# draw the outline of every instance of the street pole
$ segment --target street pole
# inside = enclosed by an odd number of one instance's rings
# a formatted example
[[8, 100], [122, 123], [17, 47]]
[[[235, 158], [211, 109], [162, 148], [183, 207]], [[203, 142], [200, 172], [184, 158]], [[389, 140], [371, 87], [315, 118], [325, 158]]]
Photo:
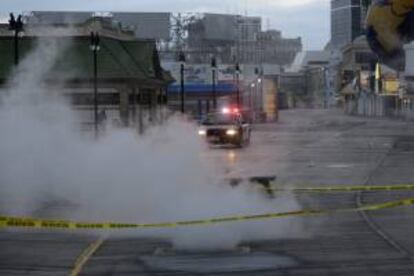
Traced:
[[240, 108], [240, 95], [239, 80], [239, 73], [236, 73], [236, 79], [237, 93], [236, 91], [237, 95], [237, 108]]
[[258, 84], [259, 102], [259, 108], [261, 116], [263, 115], [265, 111], [264, 102], [264, 97], [263, 93], [264, 87], [264, 80], [262, 74], [258, 79]]
[[98, 79], [97, 81], [98, 73], [98, 58], [97, 53], [100, 49], [99, 45], [100, 41], [99, 34], [96, 32], [91, 32], [91, 46], [90, 46], [93, 53], [93, 64], [94, 68], [93, 75], [94, 81], [93, 79], [94, 91], [94, 126], [95, 138], [98, 138], [98, 123], [99, 125], [98, 118]]
[[19, 31], [15, 30], [14, 35], [14, 52], [15, 56], [14, 57], [15, 65], [17, 66], [19, 62], [19, 54], [18, 50], [19, 52], [18, 41], [18, 32]]
[[144, 132], [144, 126], [143, 115], [143, 111], [142, 107], [143, 105], [143, 101], [142, 90], [139, 90], [138, 98], [139, 106], [138, 115], [139, 133], [141, 136]]
[[136, 126], [136, 104], [137, 106], [136, 99], [137, 97], [136, 90], [135, 84], [132, 88], [132, 97], [133, 95], [132, 104], [133, 104], [132, 111], [133, 123], [135, 129]]
[[97, 51], [93, 51], [94, 65], [94, 115], [95, 131], [95, 135], [97, 138], [98, 132], [98, 98], [97, 79]]
[[240, 90], [239, 81], [240, 67], [238, 63], [236, 65], [236, 96], [237, 108], [240, 109]]
[[9, 29], [14, 31], [14, 62], [16, 66], [18, 65], [19, 61], [19, 45], [18, 47], [19, 41], [18, 42], [19, 37], [19, 33], [23, 31], [23, 24], [22, 17], [20, 14], [17, 19], [17, 21], [15, 18], [13, 14], [14, 13], [10, 13], [9, 25]]
[[250, 86], [250, 98], [249, 102], [250, 106], [250, 119], [252, 123], [254, 118], [255, 104], [256, 100], [255, 98], [256, 96], [254, 92], [255, 90], [256, 85], [253, 81]]
[[180, 72], [181, 80], [181, 90], [180, 94], [181, 102], [181, 113], [185, 114], [185, 102], [184, 93], [185, 88], [184, 87], [184, 70], [185, 72], [184, 64], [181, 64]]
[[213, 57], [211, 61], [212, 71], [212, 82], [213, 106], [214, 112], [217, 108], [217, 100], [216, 83], [216, 75], [217, 63], [215, 57]]
[[[254, 93], [254, 114], [255, 120], [258, 116], [256, 115], [259, 114], [259, 118], [260, 120], [261, 108], [261, 89], [260, 91], [261, 83], [261, 69], [258, 67], [256, 67], [254, 71], [255, 73], [256, 79], [254, 83], [255, 92]], [[257, 81], [257, 85], [256, 83]]]
[[184, 114], [185, 112], [185, 85], [184, 81], [185, 65], [185, 56], [183, 52], [180, 52], [179, 56], [180, 68], [181, 86], [181, 91], [180, 95], [181, 101], [181, 113]]

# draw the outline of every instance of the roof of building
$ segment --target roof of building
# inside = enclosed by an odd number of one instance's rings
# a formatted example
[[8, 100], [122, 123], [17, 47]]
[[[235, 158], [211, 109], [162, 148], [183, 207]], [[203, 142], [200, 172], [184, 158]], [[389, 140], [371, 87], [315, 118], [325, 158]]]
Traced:
[[[98, 78], [104, 80], [112, 81], [117, 80], [142, 81], [165, 81], [163, 78], [164, 74], [160, 66], [157, 53], [155, 49], [155, 42], [151, 41], [122, 41], [111, 38], [101, 37], [100, 44], [100, 49], [98, 52]], [[90, 37], [62, 37], [44, 38], [24, 37], [19, 41], [20, 60], [24, 59], [30, 52], [34, 51], [36, 47], [45, 47], [45, 45], [53, 45], [62, 48], [62, 53], [56, 62], [49, 74], [49, 79], [82, 80], [89, 80], [93, 78], [93, 55], [90, 49]], [[0, 37], [0, 44], [1, 61], [0, 66], [0, 79], [4, 80], [8, 78], [14, 67], [14, 60], [13, 37]]]
[[347, 44], [341, 48], [341, 51], [344, 52], [349, 51], [349, 50], [358, 48], [359, 49], [364, 49], [368, 51], [371, 51], [368, 41], [365, 35], [361, 35], [356, 38], [350, 43]]
[[29, 24], [36, 24], [59, 25], [66, 25], [81, 24], [86, 21], [93, 16], [93, 12], [87, 12], [79, 11], [75, 12], [57, 11], [33, 11], [27, 16], [27, 20]]
[[[60, 37], [67, 36], [71, 37], [82, 36], [89, 36], [91, 31], [98, 32], [103, 36], [110, 37], [120, 40], [137, 40], [135, 33], [122, 27], [122, 25], [118, 22], [106, 17], [93, 17], [88, 19], [80, 24], [70, 25], [36, 24], [28, 24], [24, 25], [24, 35], [30, 37]], [[11, 36], [15, 33], [11, 30], [10, 31], [8, 24], [4, 25], [0, 25], [0, 36]]]
[[94, 17], [104, 17], [119, 23], [121, 23], [123, 28], [134, 32], [137, 38], [146, 39], [170, 39], [170, 21], [171, 13], [141, 12], [102, 12], [98, 13], [90, 11], [81, 12], [53, 11], [33, 11], [26, 16], [29, 25], [79, 25]]
[[304, 52], [299, 52], [296, 56], [294, 61], [288, 71], [295, 72], [297, 72], [303, 69], [304, 67], [309, 66], [320, 66], [326, 64], [328, 64], [330, 59], [330, 52], [328, 51], [302, 51]]

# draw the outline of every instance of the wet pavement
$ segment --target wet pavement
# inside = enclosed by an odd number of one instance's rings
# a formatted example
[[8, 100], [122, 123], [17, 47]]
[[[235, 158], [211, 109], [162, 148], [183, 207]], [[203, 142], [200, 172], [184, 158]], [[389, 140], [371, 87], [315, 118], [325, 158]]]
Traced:
[[[320, 217], [302, 217], [304, 236], [270, 240], [244, 241], [237, 250], [200, 252], [194, 251], [175, 251], [168, 240], [135, 238], [108, 238], [86, 264], [80, 275], [319, 275], [414, 275], [414, 207], [402, 207], [401, 208], [362, 213], [350, 213]], [[228, 177], [276, 176], [279, 187], [315, 187], [331, 185], [389, 185], [414, 183], [414, 122], [408, 122], [351, 117], [347, 117], [336, 111], [308, 110], [297, 110], [281, 112], [281, 121], [277, 124], [255, 125], [250, 147], [243, 149], [212, 149], [204, 156], [209, 160], [226, 162]], [[2, 231], [0, 235], [0, 275], [69, 275], [76, 258], [96, 237], [63, 232], [54, 233], [23, 231]], [[299, 194], [295, 196], [303, 208], [352, 208], [364, 203], [377, 203], [393, 200], [414, 197], [414, 192], [377, 192], [326, 194]]]

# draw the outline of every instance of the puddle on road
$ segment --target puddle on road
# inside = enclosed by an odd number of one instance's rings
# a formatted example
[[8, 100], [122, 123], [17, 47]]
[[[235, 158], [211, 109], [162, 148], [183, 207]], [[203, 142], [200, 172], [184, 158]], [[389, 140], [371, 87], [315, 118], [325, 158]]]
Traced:
[[152, 269], [157, 270], [162, 270], [177, 271], [191, 273], [218, 273], [241, 272], [249, 272], [265, 270], [275, 270], [290, 267], [297, 265], [297, 262], [288, 256], [269, 254], [270, 253], [259, 253], [246, 254], [238, 253], [216, 253], [204, 254], [200, 253], [162, 256], [144, 256], [140, 258], [143, 261]]
[[350, 168], [354, 167], [354, 164], [336, 163], [338, 164], [331, 164], [327, 165], [327, 168], [338, 169], [343, 169]]

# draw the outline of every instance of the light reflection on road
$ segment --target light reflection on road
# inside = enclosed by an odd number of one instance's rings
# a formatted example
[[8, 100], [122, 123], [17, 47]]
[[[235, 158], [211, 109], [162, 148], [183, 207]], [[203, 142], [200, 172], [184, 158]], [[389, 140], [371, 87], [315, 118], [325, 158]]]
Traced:
[[233, 167], [236, 163], [238, 158], [237, 153], [233, 150], [231, 150], [227, 152], [227, 161], [229, 166]]

